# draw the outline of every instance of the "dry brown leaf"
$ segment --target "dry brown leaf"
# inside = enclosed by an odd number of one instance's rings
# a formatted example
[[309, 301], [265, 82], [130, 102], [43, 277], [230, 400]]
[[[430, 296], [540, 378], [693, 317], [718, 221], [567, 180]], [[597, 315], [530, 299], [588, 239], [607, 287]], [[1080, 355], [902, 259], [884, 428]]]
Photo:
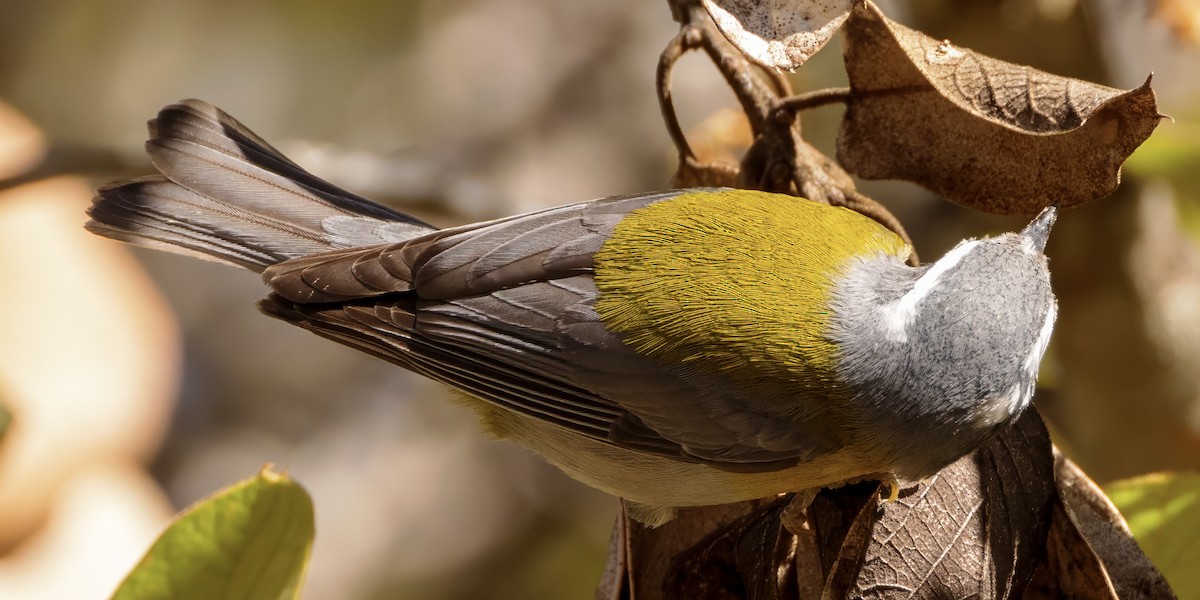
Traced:
[[1053, 461], [1049, 436], [1035, 410], [1030, 409], [1014, 426], [980, 451], [949, 466], [910, 497], [897, 500], [897, 506], [886, 506], [874, 527], [873, 535], [849, 597], [968, 598], [1005, 598], [1023, 590], [1041, 558], [1053, 497]]
[[855, 7], [848, 22], [845, 59], [852, 90], [838, 140], [838, 160], [851, 172], [868, 179], [902, 179], [917, 183], [957, 203], [997, 214], [1032, 214], [1051, 203], [1069, 206], [1106, 196], [1118, 185], [1120, 164], [1148, 137], [1161, 119], [1149, 78], [1144, 86], [1127, 92], [1000, 61], [911, 30], [888, 19], [870, 1]]
[[[795, 559], [793, 541], [794, 537], [781, 526], [780, 515], [787, 505], [787, 498], [770, 503], [767, 508], [730, 522], [719, 531], [673, 557], [665, 584], [667, 599], [690, 600], [697, 598], [720, 598], [762, 600], [778, 600], [795, 598], [788, 592], [794, 588], [790, 567]], [[739, 577], [729, 577], [736, 572]]]
[[[1077, 536], [1084, 544], [1071, 549], [1072, 554], [1082, 558], [1089, 552], [1093, 558], [1087, 561], [1079, 557], [1072, 571], [1083, 568], [1097, 569], [1103, 573], [1114, 598], [1125, 600], [1150, 599], [1171, 599], [1175, 596], [1165, 579], [1141, 550], [1132, 536], [1123, 518], [1100, 488], [1071, 461], [1056, 453], [1056, 479], [1066, 522], [1055, 525], [1072, 530], [1063, 534], [1068, 539]], [[1092, 576], [1089, 583], [1100, 578]]]
[[703, 0], [704, 6], [724, 36], [746, 56], [763, 67], [792, 71], [799, 67], [824, 46], [841, 27], [847, 18], [855, 0]]
[[[680, 571], [676, 566], [685, 562], [693, 567], [698, 564], [696, 560], [688, 561], [687, 556], [700, 554], [713, 565], [733, 564], [732, 544], [721, 541], [730, 528], [739, 531], [749, 526], [753, 519], [763, 519], [764, 514], [775, 515], [774, 523], [779, 524], [778, 512], [786, 501], [769, 499], [726, 505], [680, 510], [675, 519], [656, 529], [650, 529], [626, 517], [624, 510], [618, 518], [613, 534], [615, 539], [610, 546], [620, 548], [618, 554], [610, 551], [606, 567], [596, 595], [596, 599], [628, 598], [638, 600], [659, 600], [667, 598], [721, 598], [719, 586], [704, 576], [690, 579], [680, 576], [690, 571]], [[680, 596], [677, 591], [693, 589], [688, 584], [701, 580], [706, 591], [698, 595]], [[705, 575], [712, 576], [712, 571], [704, 569]]]
[[618, 511], [611, 535], [607, 555], [606, 563], [594, 596], [594, 600], [620, 600], [627, 597], [627, 578], [628, 566], [626, 547], [626, 534], [628, 517], [623, 509]]
[[1034, 579], [1023, 595], [1023, 600], [1053, 600], [1061, 598], [1071, 598], [1093, 600], [1119, 600], [1102, 565], [1078, 530], [1071, 522], [1062, 505], [1059, 501], [1054, 504], [1050, 530], [1046, 543], [1046, 559], [1036, 572]]

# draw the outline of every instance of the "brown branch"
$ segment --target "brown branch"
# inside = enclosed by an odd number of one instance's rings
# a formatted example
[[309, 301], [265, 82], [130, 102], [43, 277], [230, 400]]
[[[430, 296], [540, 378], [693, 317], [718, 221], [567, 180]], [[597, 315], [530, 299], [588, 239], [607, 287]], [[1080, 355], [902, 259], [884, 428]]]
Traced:
[[846, 103], [850, 97], [851, 91], [849, 87], [832, 88], [788, 96], [780, 100], [777, 106], [779, 110], [786, 110], [792, 112], [797, 112], [831, 104]]
[[675, 111], [671, 89], [672, 70], [675, 64], [684, 54], [694, 48], [697, 41], [694, 30], [685, 26], [668, 44], [661, 54], [656, 73], [656, 87], [663, 119], [669, 135], [677, 150], [681, 164], [696, 158], [680, 125]]

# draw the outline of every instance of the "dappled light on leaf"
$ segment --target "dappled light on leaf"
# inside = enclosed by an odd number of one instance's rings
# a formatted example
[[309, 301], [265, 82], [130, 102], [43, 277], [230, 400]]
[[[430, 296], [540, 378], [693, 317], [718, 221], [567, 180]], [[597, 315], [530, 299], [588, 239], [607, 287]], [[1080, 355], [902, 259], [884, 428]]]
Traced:
[[854, 0], [703, 0], [703, 4], [721, 31], [745, 56], [765, 67], [790, 71], [800, 66], [824, 46], [841, 27], [849, 15]]
[[957, 203], [989, 212], [1005, 214], [1031, 214], [1054, 202], [1068, 207], [1108, 195], [1118, 185], [1120, 164], [1150, 135], [1161, 119], [1150, 83], [1127, 92], [1000, 61], [911, 30], [888, 19], [872, 3], [857, 6], [847, 24], [846, 65], [852, 89], [838, 141], [838, 160], [855, 174], [868, 179], [894, 178], [915, 182]]
[[1167, 583], [1138, 547], [1121, 516], [1099, 487], [1072, 462], [1055, 452], [1055, 474], [1060, 502], [1055, 506], [1046, 551], [1046, 562], [1035, 581], [1030, 598], [1059, 598], [1066, 597], [1123, 599], [1170, 599], [1176, 597]]
[[1160, 473], [1119, 481], [1106, 486], [1109, 497], [1125, 517], [1138, 544], [1167, 578], [1178, 595], [1184, 598], [1200, 598], [1200, 570], [1195, 569], [1200, 562], [1200, 544], [1195, 537], [1200, 530], [1200, 473]]

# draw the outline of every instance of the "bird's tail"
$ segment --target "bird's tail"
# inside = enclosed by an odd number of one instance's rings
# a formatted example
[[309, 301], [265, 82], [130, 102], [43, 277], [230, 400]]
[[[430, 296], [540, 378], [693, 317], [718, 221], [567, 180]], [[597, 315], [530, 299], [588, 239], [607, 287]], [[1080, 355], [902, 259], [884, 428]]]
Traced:
[[145, 147], [160, 175], [110, 183], [97, 190], [85, 227], [93, 233], [123, 241], [232, 264], [260, 272], [274, 263], [314, 253], [354, 246], [400, 241], [435, 230], [432, 226], [341, 189], [305, 171], [229, 115], [204, 101], [188, 100], [163, 108], [149, 124], [150, 137]]

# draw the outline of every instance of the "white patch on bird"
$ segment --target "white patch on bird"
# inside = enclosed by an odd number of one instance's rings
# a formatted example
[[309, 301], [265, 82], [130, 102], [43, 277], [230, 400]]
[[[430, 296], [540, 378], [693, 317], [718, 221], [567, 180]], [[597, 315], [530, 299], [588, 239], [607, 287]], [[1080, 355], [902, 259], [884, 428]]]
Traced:
[[1051, 337], [1057, 313], [1057, 306], [1055, 302], [1052, 302], [1049, 309], [1036, 341], [1030, 353], [1026, 358], [1023, 364], [1025, 372], [1032, 376], [1036, 374], [1042, 358], [1046, 350]]
[[1022, 250], [1026, 253], [1032, 255], [1041, 255], [1044, 253], [1042, 249], [1035, 247], [1033, 239], [1030, 236], [1020, 235]]
[[1022, 410], [1028, 403], [1033, 394], [1026, 390], [1031, 390], [1032, 386], [1028, 386], [1023, 384], [1017, 384], [1007, 393], [1008, 402], [1007, 406], [1008, 416], [1015, 414]]
[[999, 396], [986, 398], [977, 408], [972, 421], [973, 425], [982, 429], [990, 429], [1007, 421], [1015, 414], [1021, 411], [1028, 403], [1031, 396], [1031, 386], [1018, 383]]
[[912, 289], [897, 300], [888, 304], [883, 307], [883, 323], [887, 340], [898, 343], [906, 343], [908, 339], [908, 329], [915, 317], [918, 304], [935, 289], [943, 275], [955, 266], [978, 245], [979, 240], [970, 240], [961, 243], [932, 265], [915, 283]]

